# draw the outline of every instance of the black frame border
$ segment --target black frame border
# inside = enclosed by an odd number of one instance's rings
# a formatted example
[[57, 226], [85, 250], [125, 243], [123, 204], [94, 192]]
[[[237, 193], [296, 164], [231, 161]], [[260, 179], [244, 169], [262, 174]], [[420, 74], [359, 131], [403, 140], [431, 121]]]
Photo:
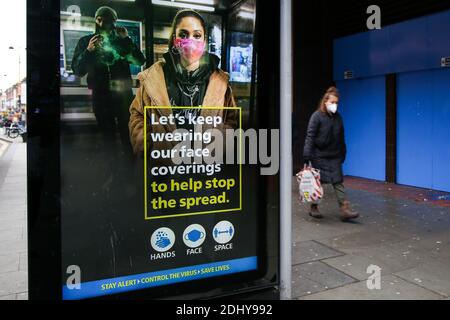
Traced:
[[[60, 193], [61, 187], [60, 148], [60, 0], [27, 0], [27, 53], [28, 65], [27, 69], [28, 123], [27, 167], [28, 185], [28, 270], [29, 300], [62, 300], [61, 227], [61, 216]], [[266, 201], [258, 203], [259, 211], [265, 214], [266, 219], [259, 219], [259, 230], [265, 230], [260, 234], [259, 271], [237, 274], [175, 285], [135, 291], [116, 295], [95, 298], [92, 300], [113, 299], [209, 299], [267, 290], [272, 300], [280, 297], [277, 288], [279, 281], [279, 175], [268, 177], [260, 177], [257, 188]], [[273, 44], [279, 43], [279, 1], [259, 1], [257, 6], [256, 37], [256, 49], [258, 53], [258, 74], [257, 97], [261, 107], [255, 115], [261, 128], [279, 129], [279, 46]], [[274, 41], [261, 41], [260, 36], [270, 36]], [[272, 23], [265, 23], [269, 19]]]

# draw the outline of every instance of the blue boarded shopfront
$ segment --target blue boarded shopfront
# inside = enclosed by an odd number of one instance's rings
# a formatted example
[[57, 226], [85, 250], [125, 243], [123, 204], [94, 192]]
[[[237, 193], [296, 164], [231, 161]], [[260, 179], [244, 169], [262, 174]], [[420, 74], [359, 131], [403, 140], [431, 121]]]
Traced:
[[397, 126], [396, 175], [397, 183], [402, 184], [445, 191], [450, 191], [450, 94], [450, 68], [443, 64], [443, 59], [450, 56], [450, 43], [447, 38], [450, 33], [450, 11], [431, 15], [384, 27], [382, 29], [353, 35], [335, 40], [334, 47], [334, 79], [342, 93], [341, 108], [346, 127], [346, 135], [349, 153], [344, 167], [345, 174], [385, 181], [386, 135], [386, 74], [396, 74], [397, 98]]

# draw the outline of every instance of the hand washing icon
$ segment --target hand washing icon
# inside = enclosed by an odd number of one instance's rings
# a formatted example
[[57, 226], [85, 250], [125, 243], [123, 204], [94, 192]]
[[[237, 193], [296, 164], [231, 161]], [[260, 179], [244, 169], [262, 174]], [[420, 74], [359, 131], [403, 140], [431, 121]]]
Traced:
[[204, 242], [206, 237], [206, 233], [205, 230], [201, 225], [197, 224], [193, 224], [193, 225], [188, 226], [185, 230], [183, 234], [183, 240], [186, 246], [190, 248], [197, 248], [201, 246]]
[[185, 235], [185, 240], [188, 240], [192, 242], [196, 242], [199, 240], [204, 238], [205, 234], [205, 233], [195, 229]]
[[161, 232], [157, 234], [156, 239], [157, 237], [156, 245], [161, 248], [164, 249], [170, 245], [171, 243], [170, 239], [169, 239], [167, 234], [163, 232]]
[[173, 231], [171, 229], [167, 228], [160, 228], [153, 233], [151, 237], [151, 245], [154, 250], [158, 252], [166, 252], [172, 248], [175, 242], [175, 235]]

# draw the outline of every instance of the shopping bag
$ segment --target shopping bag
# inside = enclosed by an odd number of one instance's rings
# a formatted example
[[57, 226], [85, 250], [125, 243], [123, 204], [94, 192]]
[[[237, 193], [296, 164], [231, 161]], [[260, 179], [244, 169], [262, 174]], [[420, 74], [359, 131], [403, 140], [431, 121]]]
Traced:
[[320, 181], [320, 170], [313, 168], [310, 163], [307, 167], [306, 163], [304, 167], [296, 176], [299, 187], [300, 202], [306, 203], [319, 204], [323, 197], [323, 188]]

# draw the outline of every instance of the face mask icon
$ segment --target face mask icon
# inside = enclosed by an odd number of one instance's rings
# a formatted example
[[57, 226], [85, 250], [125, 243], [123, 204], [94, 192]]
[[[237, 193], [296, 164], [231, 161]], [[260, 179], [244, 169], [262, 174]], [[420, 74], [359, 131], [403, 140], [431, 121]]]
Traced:
[[204, 242], [206, 238], [206, 233], [204, 227], [198, 224], [194, 224], [189, 226], [188, 226], [183, 233], [183, 240], [186, 246], [190, 248], [197, 248], [201, 246]]
[[203, 239], [205, 235], [204, 232], [202, 232], [198, 230], [194, 229], [185, 235], [185, 240], [188, 240], [192, 242], [196, 242], [201, 239]]

